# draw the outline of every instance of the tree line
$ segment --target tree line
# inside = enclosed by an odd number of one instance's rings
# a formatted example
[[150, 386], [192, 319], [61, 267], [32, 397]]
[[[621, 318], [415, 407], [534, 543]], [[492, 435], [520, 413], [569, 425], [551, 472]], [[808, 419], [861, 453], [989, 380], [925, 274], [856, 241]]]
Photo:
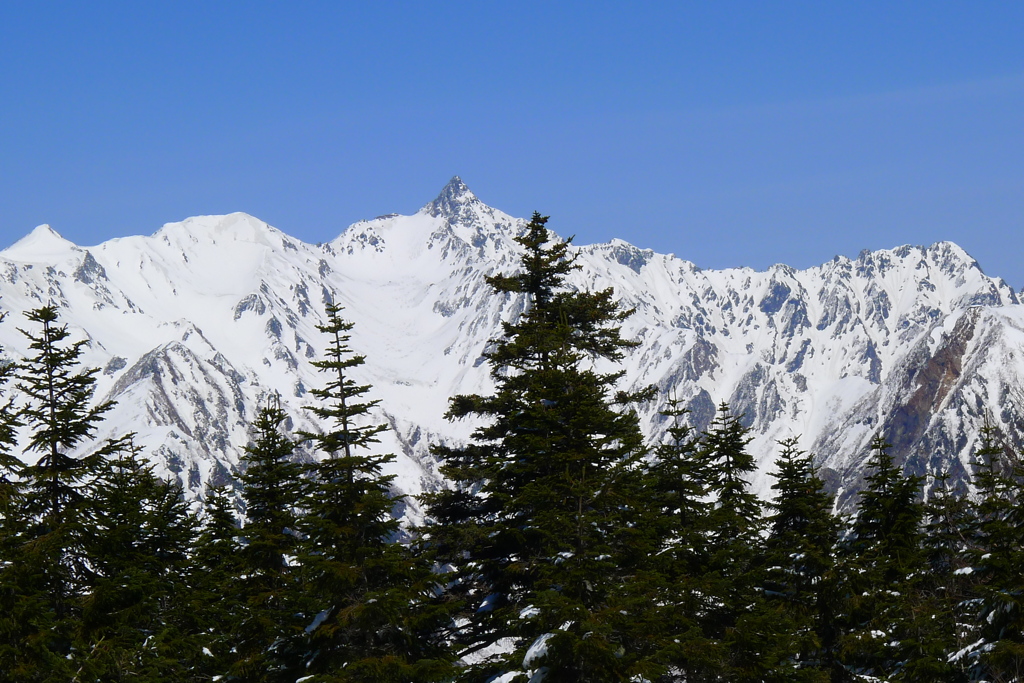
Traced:
[[[880, 437], [872, 445], [866, 479], [852, 515], [839, 515], [808, 454], [792, 439], [781, 442], [771, 502], [760, 501], [747, 483], [755, 465], [742, 419], [723, 404], [705, 433], [692, 428], [680, 400], [665, 399], [666, 437], [652, 448], [643, 438], [634, 407], [657, 396], [653, 388], [621, 392], [622, 372], [611, 369], [635, 343], [620, 336], [620, 325], [629, 315], [610, 291], [570, 291], [564, 278], [576, 267], [567, 242], [554, 240], [537, 213], [518, 240], [524, 249], [519, 272], [487, 278], [495, 295], [525, 302], [485, 352], [495, 388], [491, 394], [454, 396], [446, 416], [478, 425], [467, 444], [435, 444], [448, 486], [421, 499], [427, 520], [418, 528], [402, 528], [391, 513], [398, 500], [385, 469], [395, 456], [379, 453], [371, 386], [357, 384], [351, 372], [366, 360], [348, 345], [351, 326], [330, 303], [322, 327], [328, 350], [315, 364], [324, 381], [308, 407], [323, 430], [295, 433], [291, 417], [272, 396], [254, 418], [236, 488], [210, 487], [196, 507], [175, 483], [158, 478], [131, 434], [103, 441], [94, 436], [112, 403], [93, 404], [96, 370], [80, 367], [85, 341], [74, 341], [53, 305], [27, 312], [29, 357], [0, 367], [0, 681], [510, 682], [685, 682], [1024, 681], [1024, 483], [1024, 469], [990, 426], [981, 432], [969, 495], [944, 475], [929, 483], [903, 472]], [[299, 447], [317, 452], [309, 464], [295, 458]]]

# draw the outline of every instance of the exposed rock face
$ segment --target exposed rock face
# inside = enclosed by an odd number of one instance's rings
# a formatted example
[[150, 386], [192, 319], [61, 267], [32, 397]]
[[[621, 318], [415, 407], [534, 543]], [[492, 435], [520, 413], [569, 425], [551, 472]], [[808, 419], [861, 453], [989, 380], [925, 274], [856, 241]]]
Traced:
[[[489, 391], [490, 379], [482, 355], [505, 321], [522, 314], [521, 298], [492, 295], [484, 277], [516, 267], [523, 221], [486, 206], [457, 177], [415, 216], [388, 215], [355, 224], [327, 245], [306, 245], [246, 214], [200, 217], [165, 226], [150, 237], [129, 237], [82, 249], [43, 226], [0, 255], [0, 307], [13, 313], [0, 330], [0, 342], [13, 357], [26, 352], [19, 313], [51, 301], [61, 306], [66, 320], [93, 341], [87, 362], [101, 368], [100, 393], [119, 402], [105, 428], [111, 434], [132, 430], [164, 474], [178, 478], [197, 496], [208, 481], [229, 481], [249, 436], [247, 425], [268, 393], [277, 392], [298, 429], [314, 429], [308, 390], [322, 383], [311, 363], [325, 346], [316, 329], [326, 302], [337, 301], [355, 324], [352, 346], [368, 358], [355, 379], [372, 384], [382, 406], [374, 419], [393, 426], [381, 447], [398, 454], [396, 487], [411, 494], [442, 485], [428, 446], [436, 441], [465, 439], [475, 426], [443, 419], [449, 395]], [[623, 333], [641, 342], [625, 359], [626, 382], [634, 387], [656, 383], [664, 398], [639, 409], [652, 443], [661, 437], [665, 424], [658, 414], [670, 394], [689, 406], [695, 427], [707, 428], [720, 401], [729, 401], [753, 432], [752, 450], [759, 459], [758, 488], [768, 495], [777, 440], [794, 435], [816, 455], [828, 480], [847, 502], [862, 480], [868, 444], [877, 433], [892, 442], [894, 455], [915, 473], [931, 475], [946, 469], [962, 479], [985, 420], [1002, 430], [1015, 446], [1023, 441], [1024, 309], [1005, 282], [985, 276], [970, 257], [952, 243], [863, 253], [802, 271], [779, 265], [761, 273], [746, 269], [706, 271], [682, 260], [617, 241], [574, 248], [580, 268], [570, 276], [573, 287], [612, 288], [635, 311]]]

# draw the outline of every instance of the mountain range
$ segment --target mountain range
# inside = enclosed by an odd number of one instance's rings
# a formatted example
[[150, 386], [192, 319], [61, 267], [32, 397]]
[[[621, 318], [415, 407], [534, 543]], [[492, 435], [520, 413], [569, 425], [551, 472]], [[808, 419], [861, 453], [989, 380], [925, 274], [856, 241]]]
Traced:
[[[277, 394], [295, 429], [315, 430], [310, 389], [324, 383], [310, 362], [320, 357], [327, 342], [318, 331], [328, 301], [343, 305], [343, 316], [354, 323], [351, 346], [367, 358], [355, 375], [381, 402], [372, 418], [390, 425], [379, 447], [398, 455], [392, 468], [398, 492], [415, 494], [445, 485], [429, 445], [465, 440], [477, 425], [445, 420], [448, 398], [458, 393], [486, 393], [492, 385], [483, 354], [506, 321], [524, 310], [521, 298], [491, 292], [485, 276], [514, 270], [522, 247], [514, 240], [527, 222], [482, 203], [457, 176], [414, 216], [388, 215], [352, 224], [329, 243], [307, 244], [245, 213], [197, 217], [165, 225], [150, 236], [120, 237], [92, 247], [77, 246], [43, 225], [0, 253], [0, 309], [11, 313], [0, 327], [0, 345], [11, 359], [28, 353], [23, 312], [53, 302], [78, 337], [90, 339], [84, 363], [99, 368], [97, 398], [117, 401], [98, 437], [131, 432], [162, 475], [179, 479], [190, 496], [200, 497], [206, 484], [230, 482], [250, 436], [249, 425], [262, 402]], [[642, 425], [652, 444], [662, 438], [666, 424], [660, 413], [670, 396], [684, 402], [697, 429], [708, 427], [719, 404], [726, 401], [751, 429], [750, 449], [759, 463], [754, 488], [769, 497], [778, 440], [792, 436], [815, 457], [828, 484], [845, 506], [861, 485], [870, 442], [878, 434], [890, 442], [895, 459], [930, 483], [944, 470], [964, 484], [983, 424], [996, 426], [1010, 448], [1020, 449], [1024, 435], [1024, 304], [1003, 280], [987, 276], [970, 256], [950, 241], [861, 253], [855, 260], [841, 256], [805, 271], [778, 264], [763, 272], [744, 268], [706, 271], [683, 259], [616, 241], [570, 248], [579, 266], [568, 278], [572, 287], [613, 290], [634, 313], [624, 325], [624, 336], [641, 342], [623, 360], [627, 386], [657, 385], [660, 398], [639, 408]], [[411, 498], [397, 511], [415, 523], [421, 513]]]

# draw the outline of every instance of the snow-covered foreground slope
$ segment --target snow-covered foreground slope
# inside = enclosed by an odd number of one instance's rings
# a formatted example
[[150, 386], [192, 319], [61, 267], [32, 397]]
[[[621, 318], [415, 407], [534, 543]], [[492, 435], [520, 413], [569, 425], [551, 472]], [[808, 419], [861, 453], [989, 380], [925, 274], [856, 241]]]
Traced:
[[[481, 354], [503, 320], [519, 313], [521, 300], [491, 295], [484, 276], [514, 269], [520, 248], [513, 239], [526, 223], [482, 204], [457, 177], [415, 216], [392, 215], [354, 224], [329, 244], [307, 245], [246, 214], [198, 217], [166, 225], [151, 236], [116, 239], [90, 248], [75, 246], [44, 225], [0, 254], [0, 308], [12, 313], [0, 327], [0, 343], [11, 357], [26, 353], [22, 312], [51, 301], [61, 306], [64, 320], [92, 340], [86, 363], [102, 368], [99, 395], [119, 402], [104, 428], [111, 434], [133, 431], [164, 474], [178, 477], [197, 496], [207, 481], [224, 482], [237, 467], [248, 424], [267, 395], [278, 392], [298, 428], [311, 429], [308, 390], [322, 383], [311, 364], [325, 344], [317, 330], [327, 300], [336, 300], [355, 324], [352, 346], [368, 357], [358, 374], [382, 401], [377, 419], [392, 425], [380, 448], [398, 453], [396, 486], [412, 494], [441, 485], [429, 444], [466, 438], [475, 425], [447, 422], [443, 416], [451, 394], [488, 391], [491, 382]], [[1004, 430], [1019, 446], [1024, 370], [1024, 309], [1005, 282], [985, 276], [974, 261], [953, 243], [900, 248], [843, 258], [801, 272], [780, 264], [763, 273], [744, 269], [705, 271], [685, 261], [615, 241], [576, 248], [581, 268], [570, 277], [574, 287], [612, 288], [636, 313], [626, 324], [626, 335], [642, 342], [625, 361], [630, 384], [653, 384], [687, 402], [698, 428], [708, 425], [719, 402], [728, 401], [753, 429], [752, 451], [761, 459], [756, 486], [768, 495], [776, 440], [793, 435], [817, 455], [836, 489], [856, 490], [870, 439], [880, 431], [916, 472], [932, 473], [948, 467], [961, 474], [985, 419]], [[644, 425], [653, 442], [661, 433], [660, 402], [642, 407]]]

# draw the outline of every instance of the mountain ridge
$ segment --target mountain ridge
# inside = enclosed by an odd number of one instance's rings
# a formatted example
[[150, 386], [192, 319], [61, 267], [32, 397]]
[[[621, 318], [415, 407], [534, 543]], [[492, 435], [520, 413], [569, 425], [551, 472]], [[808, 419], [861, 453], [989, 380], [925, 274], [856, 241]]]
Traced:
[[[328, 300], [341, 304], [354, 324], [352, 346], [368, 358], [357, 379], [372, 384], [382, 406], [373, 419], [393, 426], [381, 447], [398, 453], [396, 488], [412, 494], [443, 485], [428, 443], [465, 439], [474, 426], [442, 419], [449, 395], [490, 391], [490, 380], [481, 355], [504, 321], [523, 310], [518, 297], [492, 296], [484, 277], [516, 268], [524, 221], [485, 205], [457, 176], [411, 217], [393, 214], [355, 223], [327, 243], [308, 244], [245, 213], [197, 217], [164, 225], [151, 235], [118, 238], [85, 249], [41, 227], [0, 253], [0, 308], [16, 313], [53, 300], [67, 321], [93, 342], [85, 361], [100, 368], [100, 395], [121, 401], [104, 428], [109, 433], [134, 430], [165, 476], [175, 476], [197, 497], [207, 481], [229, 481], [248, 436], [247, 425], [266, 394], [279, 393], [297, 429], [317, 428], [304, 406], [319, 378], [310, 364], [324, 349], [316, 328]], [[857, 490], [867, 439], [880, 428], [897, 435], [896, 456], [917, 472], [964, 468], [974, 441], [968, 435], [985, 418], [979, 403], [1000, 407], [997, 424], [1017, 446], [1022, 432], [1016, 417], [1024, 366], [999, 360], [1024, 328], [1018, 294], [1001, 279], [988, 277], [963, 249], [951, 242], [868, 251], [800, 271], [780, 263], [766, 270], [736, 269], [712, 270], [617, 239], [606, 243], [571, 247], [580, 268], [568, 277], [571, 287], [612, 288], [635, 312], [623, 332], [641, 343], [623, 362], [628, 385], [658, 384], [662, 399], [638, 409], [648, 438], [656, 442], [664, 426], [657, 412], [671, 392], [688, 404], [695, 426], [706, 427], [718, 402], [729, 401], [753, 431], [752, 451], [759, 457], [758, 491], [768, 495], [776, 439], [801, 435], [801, 447], [813, 449], [837, 491]], [[13, 356], [25, 351], [15, 323], [0, 325], [0, 344]], [[951, 452], [940, 462], [924, 451], [942, 446]]]

